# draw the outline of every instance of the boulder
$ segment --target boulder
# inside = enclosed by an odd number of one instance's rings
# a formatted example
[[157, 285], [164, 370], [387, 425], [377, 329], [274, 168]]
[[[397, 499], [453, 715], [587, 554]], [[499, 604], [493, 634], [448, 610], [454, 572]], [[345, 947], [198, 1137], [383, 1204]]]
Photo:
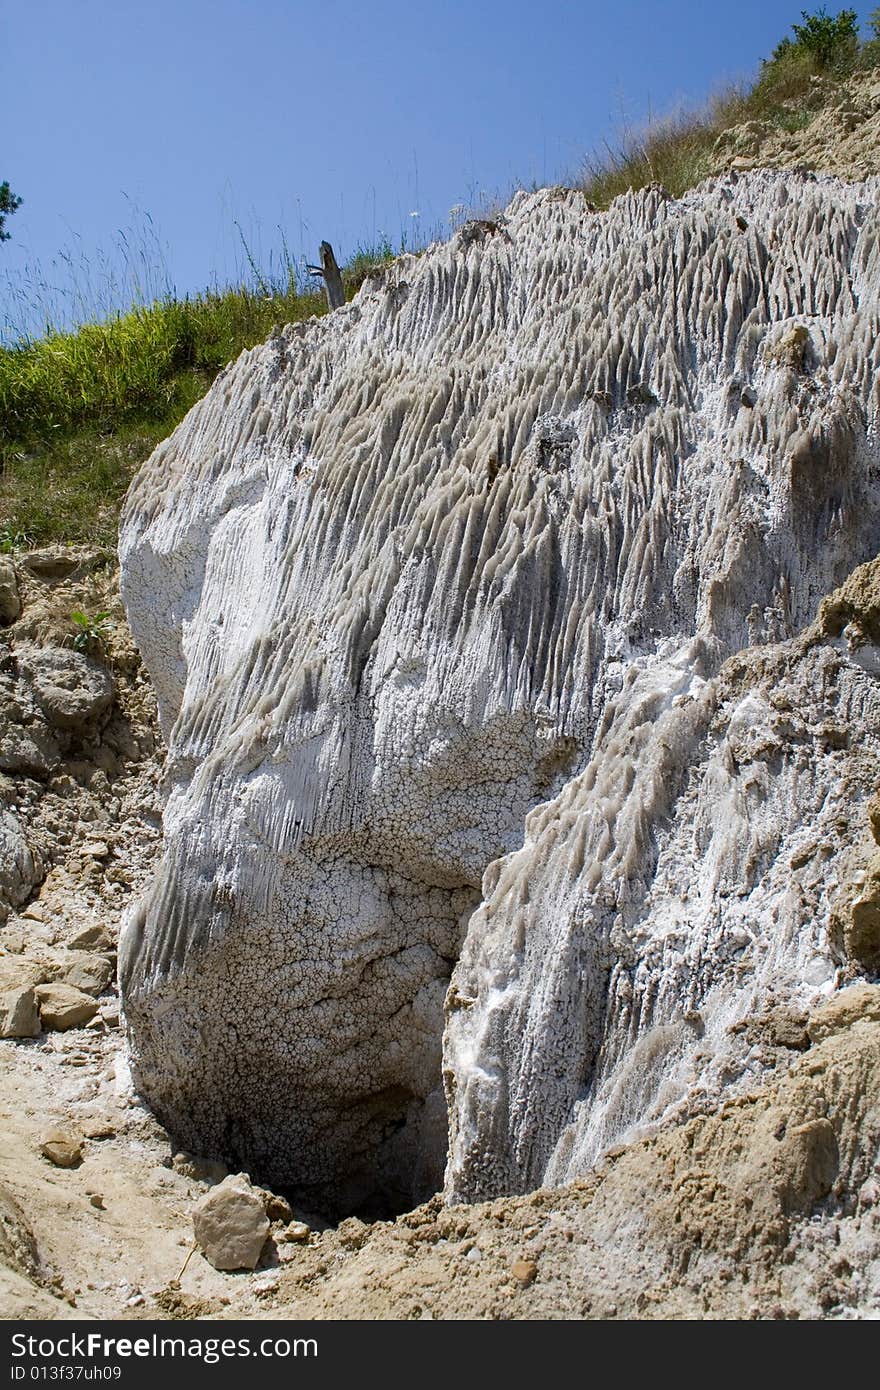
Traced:
[[46, 777], [57, 764], [61, 756], [57, 745], [43, 724], [37, 722], [27, 727], [15, 722], [11, 722], [0, 714], [0, 771], [15, 773], [27, 776]]
[[80, 565], [79, 557], [65, 549], [46, 549], [30, 551], [22, 557], [22, 565], [29, 573], [46, 582], [55, 582], [70, 577]]
[[111, 952], [116, 948], [108, 928], [102, 923], [94, 923], [76, 932], [67, 942], [68, 948], [72, 951]]
[[76, 957], [63, 976], [64, 982], [87, 995], [98, 997], [106, 991], [113, 978], [113, 966], [104, 956], [94, 953], [82, 953]]
[[82, 733], [97, 722], [110, 707], [115, 695], [114, 681], [109, 670], [98, 662], [77, 651], [60, 647], [21, 647], [18, 651], [19, 668], [31, 682], [36, 700], [51, 725], [60, 730]]
[[35, 992], [38, 1000], [42, 1025], [47, 1030], [65, 1031], [88, 1023], [97, 1013], [98, 1007], [96, 1000], [66, 982], [39, 985]]
[[22, 955], [0, 955], [0, 991], [5, 992], [17, 989], [34, 988], [48, 980], [49, 972], [45, 966]]
[[193, 1222], [195, 1238], [203, 1254], [214, 1267], [220, 1270], [255, 1269], [270, 1229], [262, 1193], [252, 1185], [246, 1175], [241, 1173], [226, 1177], [197, 1203], [193, 1213]]

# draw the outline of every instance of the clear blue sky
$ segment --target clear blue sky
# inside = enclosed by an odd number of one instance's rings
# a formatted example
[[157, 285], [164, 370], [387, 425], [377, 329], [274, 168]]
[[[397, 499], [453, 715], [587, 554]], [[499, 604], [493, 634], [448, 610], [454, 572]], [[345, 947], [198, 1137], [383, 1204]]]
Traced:
[[[284, 230], [293, 254], [315, 257], [320, 239], [332, 240], [340, 259], [385, 231], [397, 246], [401, 235], [447, 230], [451, 206], [508, 190], [514, 181], [545, 183], [573, 176], [586, 152], [620, 129], [684, 101], [696, 103], [727, 80], [749, 77], [800, 15], [800, 0], [741, 0], [737, 3], [526, 0], [408, 0], [313, 0], [7, 0], [0, 13], [1, 179], [6, 177], [25, 203], [7, 225], [14, 239], [0, 247], [0, 269], [6, 281], [37, 263], [46, 268], [60, 248], [95, 267], [124, 229], [136, 241], [145, 228], [139, 209], [151, 214], [176, 290], [193, 291], [233, 274], [242, 261], [235, 220], [264, 263]], [[862, 25], [877, 0], [855, 7]]]

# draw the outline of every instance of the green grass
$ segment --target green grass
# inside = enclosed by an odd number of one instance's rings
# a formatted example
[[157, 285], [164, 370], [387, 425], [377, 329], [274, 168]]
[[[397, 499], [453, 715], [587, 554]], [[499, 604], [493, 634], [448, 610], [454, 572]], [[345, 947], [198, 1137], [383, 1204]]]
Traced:
[[[245, 349], [265, 340], [275, 325], [294, 322], [326, 312], [324, 291], [293, 287], [275, 292], [260, 279], [258, 289], [242, 287], [181, 300], [170, 299], [65, 333], [51, 333], [42, 338], [0, 350], [0, 536], [25, 537], [32, 545], [52, 541], [114, 543], [119, 503], [136, 469], [206, 390], [220, 369]], [[352, 297], [372, 266], [394, 256], [385, 240], [375, 249], [361, 248], [342, 271], [347, 294]]]

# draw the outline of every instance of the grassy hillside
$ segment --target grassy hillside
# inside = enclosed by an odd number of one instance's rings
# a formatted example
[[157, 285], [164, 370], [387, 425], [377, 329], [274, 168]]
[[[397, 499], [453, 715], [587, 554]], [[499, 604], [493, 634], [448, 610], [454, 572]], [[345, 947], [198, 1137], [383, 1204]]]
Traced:
[[[256, 273], [253, 288], [235, 287], [181, 300], [170, 298], [68, 333], [58, 332], [0, 350], [0, 551], [53, 541], [114, 543], [119, 503], [136, 468], [208, 387], [219, 369], [244, 349], [266, 339], [274, 324], [297, 321], [325, 311], [324, 295], [288, 276], [286, 283], [270, 285]], [[852, 73], [880, 63], [880, 9], [871, 18], [873, 37], [860, 44], [852, 10], [831, 18], [821, 11], [804, 19], [761, 66], [757, 80], [749, 89], [728, 92], [701, 111], [656, 123], [588, 162], [580, 183], [588, 199], [601, 208], [625, 190], [660, 181], [676, 197], [710, 173], [713, 148], [722, 130], [755, 119], [785, 130], [802, 129]], [[353, 296], [371, 265], [393, 255], [388, 244], [359, 253], [343, 271], [348, 294]]]
[[608, 145], [584, 167], [581, 184], [588, 199], [602, 209], [623, 192], [657, 182], [677, 197], [712, 173], [713, 151], [720, 135], [732, 127], [756, 120], [784, 132], [806, 128], [820, 108], [830, 104], [851, 75], [880, 65], [880, 7], [870, 18], [871, 38], [860, 43], [855, 28], [855, 12], [845, 10], [832, 17], [820, 10], [814, 16], [802, 13], [803, 24], [793, 26], [793, 38], [784, 38], [769, 59], [763, 61], [756, 81], [750, 87], [727, 90], [701, 109], [651, 123], [646, 130], [626, 136], [616, 147]]
[[[0, 350], [0, 551], [51, 541], [114, 543], [119, 503], [136, 468], [204, 393], [219, 370], [242, 351], [266, 339], [275, 324], [294, 322], [326, 312], [325, 293], [296, 288], [268, 290], [264, 284], [258, 289], [240, 287], [180, 300], [169, 300], [66, 333], [53, 333], [35, 341]], [[343, 270], [348, 297], [358, 289], [370, 266], [393, 255], [385, 244], [374, 251], [361, 251]]]

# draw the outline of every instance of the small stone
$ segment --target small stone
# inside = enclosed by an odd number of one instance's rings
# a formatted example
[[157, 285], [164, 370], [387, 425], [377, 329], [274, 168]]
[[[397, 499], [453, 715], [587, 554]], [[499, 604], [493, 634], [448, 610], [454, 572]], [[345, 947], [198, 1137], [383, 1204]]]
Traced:
[[228, 1168], [221, 1161], [197, 1157], [185, 1151], [177, 1151], [171, 1161], [171, 1166], [175, 1172], [192, 1181], [207, 1182], [214, 1184], [218, 1184], [228, 1176]]
[[89, 1139], [98, 1141], [114, 1138], [117, 1132], [115, 1124], [110, 1119], [97, 1117], [86, 1121], [83, 1126], [84, 1136]]
[[291, 1221], [277, 1238], [279, 1242], [298, 1243], [302, 1243], [308, 1240], [310, 1233], [310, 1228], [305, 1222], [297, 1221]]
[[120, 1027], [120, 1010], [118, 1004], [108, 1004], [101, 1007], [101, 1016], [106, 1026], [113, 1029]]
[[530, 1285], [535, 1281], [538, 1271], [537, 1263], [532, 1259], [518, 1258], [511, 1267], [511, 1274], [521, 1286], [526, 1287]]
[[104, 841], [90, 841], [83, 845], [80, 852], [87, 857], [98, 860], [102, 860], [108, 857], [110, 853], [110, 848]]
[[39, 1004], [41, 1021], [44, 1028], [51, 1030], [63, 1031], [86, 1024], [97, 1012], [96, 1001], [68, 983], [38, 985], [35, 991]]
[[78, 1166], [82, 1158], [82, 1140], [77, 1135], [59, 1128], [53, 1128], [45, 1133], [40, 1142], [40, 1153], [56, 1166], [63, 1168], [72, 1168]]
[[235, 1174], [225, 1178], [198, 1202], [193, 1213], [193, 1224], [196, 1241], [208, 1261], [218, 1270], [255, 1269], [270, 1228], [262, 1195], [250, 1182], [246, 1174]]
[[89, 1197], [89, 1201], [92, 1207], [99, 1210], [105, 1210], [105, 1207], [103, 1195], [99, 1193], [92, 1193]]
[[40, 1017], [35, 994], [33, 988], [23, 987], [0, 994], [0, 1038], [10, 1039], [33, 1038], [38, 1036], [41, 1030]]
[[290, 1205], [283, 1197], [264, 1189], [264, 1198], [266, 1213], [271, 1222], [276, 1221], [291, 1222], [293, 1214]]
[[470, 1263], [478, 1263], [482, 1261], [483, 1257], [482, 1252], [478, 1246], [473, 1246], [467, 1253], [465, 1257]]

